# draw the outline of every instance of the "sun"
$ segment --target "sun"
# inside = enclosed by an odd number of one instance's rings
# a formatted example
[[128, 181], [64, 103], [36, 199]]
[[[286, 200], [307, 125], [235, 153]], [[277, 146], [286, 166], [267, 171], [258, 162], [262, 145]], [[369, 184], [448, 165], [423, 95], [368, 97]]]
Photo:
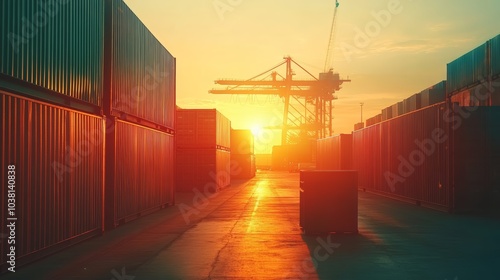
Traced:
[[251, 131], [254, 136], [259, 136], [262, 132], [263, 129], [262, 128], [260, 125], [254, 125], [251, 127]]

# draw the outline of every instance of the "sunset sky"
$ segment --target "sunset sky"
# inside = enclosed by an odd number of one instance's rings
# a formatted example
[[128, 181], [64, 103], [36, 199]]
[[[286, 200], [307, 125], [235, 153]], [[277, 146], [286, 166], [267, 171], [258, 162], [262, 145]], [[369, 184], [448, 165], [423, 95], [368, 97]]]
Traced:
[[[278, 125], [284, 105], [278, 97], [214, 96], [207, 92], [216, 86], [213, 81], [220, 78], [246, 79], [262, 72], [283, 61], [283, 57], [289, 55], [316, 76], [323, 70], [335, 0], [298, 1], [294, 0], [202, 0], [180, 1], [150, 0], [124, 0], [162, 43], [177, 59], [177, 104], [184, 108], [216, 108], [231, 120], [233, 128], [251, 128], [257, 126]], [[360, 102], [364, 102], [363, 113], [364, 119], [378, 114], [382, 108], [389, 106], [446, 78], [446, 64], [498, 34], [499, 28], [500, 0], [467, 1], [463, 0], [340, 0], [337, 22], [333, 68], [343, 77], [352, 79], [337, 95], [334, 112], [334, 133], [351, 133], [354, 124], [360, 120]], [[256, 153], [269, 152], [270, 145], [279, 143], [279, 133], [263, 135], [257, 142]], [[296, 68], [296, 79], [308, 78]]]

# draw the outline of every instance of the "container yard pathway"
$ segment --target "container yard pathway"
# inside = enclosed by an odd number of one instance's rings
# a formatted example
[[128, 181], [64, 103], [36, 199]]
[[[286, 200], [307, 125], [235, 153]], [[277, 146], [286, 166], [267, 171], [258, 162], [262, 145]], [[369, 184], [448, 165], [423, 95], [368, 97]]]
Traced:
[[198, 279], [419, 279], [500, 279], [500, 222], [494, 219], [468, 216], [457, 216], [426, 209], [366, 193], [359, 192], [359, 235], [303, 236], [298, 226], [299, 214], [298, 184], [299, 174], [293, 173], [262, 171], [254, 179], [247, 181], [238, 181], [212, 198], [205, 198], [202, 190], [195, 195], [179, 194], [176, 205], [117, 228], [102, 236], [80, 244], [22, 268], [15, 273], [1, 275], [1, 279], [101, 279], [105, 280]]

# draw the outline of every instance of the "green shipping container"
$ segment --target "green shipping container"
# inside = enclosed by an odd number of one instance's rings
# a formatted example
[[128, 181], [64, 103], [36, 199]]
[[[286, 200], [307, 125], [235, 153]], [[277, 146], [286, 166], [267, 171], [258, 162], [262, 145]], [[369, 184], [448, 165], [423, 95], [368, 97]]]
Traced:
[[101, 106], [103, 93], [103, 64], [104, 42], [104, 2], [99, 0], [77, 1], [63, 1], [51, 0], [45, 1], [25, 0], [23, 1], [2, 1], [0, 5], [0, 46], [1, 50], [0, 73], [68, 96]]
[[[87, 102], [101, 108], [105, 115], [112, 115], [131, 121], [161, 126], [173, 129], [175, 108], [175, 59], [122, 0], [91, 0], [85, 1], [51, 0], [44, 1], [27, 0], [23, 1], [1, 1], [0, 6], [0, 44], [1, 50], [0, 73], [0, 88], [12, 91], [56, 104], [86, 111], [68, 104], [75, 100]], [[25, 88], [32, 85], [42, 87], [29, 91]], [[60, 98], [59, 93], [70, 98]]]
[[499, 35], [494, 38], [490, 40], [491, 52], [491, 60], [492, 76], [495, 76], [500, 75], [500, 35]]
[[107, 29], [112, 31], [106, 38], [111, 46], [111, 73], [111, 111], [128, 114], [170, 128], [174, 128], [175, 100], [175, 59], [122, 0], [107, 0], [107, 16], [111, 16], [111, 27]]
[[489, 42], [487, 42], [458, 58], [447, 65], [447, 93], [453, 93], [486, 79], [491, 73], [489, 65], [490, 65], [488, 57]]

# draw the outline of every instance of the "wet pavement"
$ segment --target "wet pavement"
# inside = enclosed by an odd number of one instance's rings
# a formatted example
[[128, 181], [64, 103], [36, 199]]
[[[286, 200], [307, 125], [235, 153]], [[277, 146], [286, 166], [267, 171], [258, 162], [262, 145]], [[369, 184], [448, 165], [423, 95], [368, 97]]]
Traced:
[[299, 173], [290, 173], [265, 171], [257, 173], [257, 177], [248, 181], [236, 181], [229, 187], [214, 195], [198, 190], [190, 194], [178, 194], [176, 206], [165, 209], [119, 227], [100, 237], [94, 238], [19, 269], [17, 273], [1, 275], [1, 279], [104, 279], [108, 280], [185, 279], [420, 279], [500, 279], [500, 220], [482, 217], [450, 215], [363, 192], [359, 192], [359, 234], [349, 234], [322, 236], [306, 236], [302, 234], [298, 225], [299, 217]]

